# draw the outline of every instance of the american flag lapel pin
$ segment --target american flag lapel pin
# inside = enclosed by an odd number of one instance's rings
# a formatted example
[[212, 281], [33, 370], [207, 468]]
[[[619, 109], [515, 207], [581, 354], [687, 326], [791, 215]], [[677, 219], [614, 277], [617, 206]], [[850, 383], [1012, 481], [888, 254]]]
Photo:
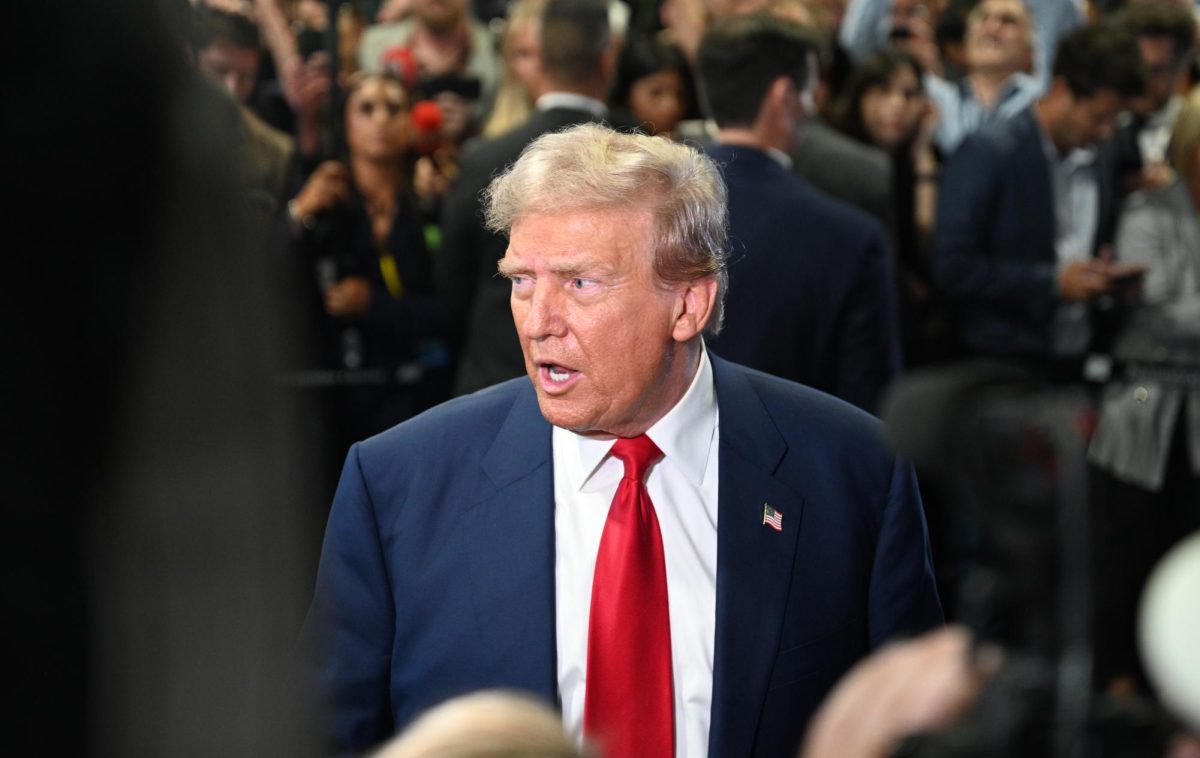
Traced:
[[783, 514], [773, 508], [768, 504], [764, 502], [763, 509], [763, 519], [762, 523], [769, 526], [778, 532], [782, 532], [782, 522]]

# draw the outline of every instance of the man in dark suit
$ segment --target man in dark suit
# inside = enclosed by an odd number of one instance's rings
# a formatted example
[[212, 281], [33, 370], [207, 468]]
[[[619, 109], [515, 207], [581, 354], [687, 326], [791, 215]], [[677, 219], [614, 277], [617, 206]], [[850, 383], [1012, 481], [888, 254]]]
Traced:
[[444, 404], [351, 449], [329, 519], [311, 618], [318, 636], [317, 682], [332, 704], [332, 733], [340, 749], [367, 750], [437, 701], [479, 688], [517, 688], [559, 704], [567, 731], [603, 742], [612, 756], [788, 755], [795, 752], [810, 713], [849, 665], [887, 640], [941, 623], [923, 514], [912, 468], [883, 446], [878, 421], [848, 404], [811, 389], [721, 360], [706, 351], [702, 335], [719, 332], [727, 278], [726, 195], [715, 165], [701, 153], [670, 141], [586, 124], [539, 138], [488, 190], [488, 227], [510, 236], [499, 271], [509, 280], [511, 311], [529, 375]]
[[1110, 150], [1096, 146], [1113, 135], [1116, 118], [1127, 100], [1140, 94], [1144, 82], [1135, 40], [1107, 26], [1081, 28], [1064, 38], [1056, 57], [1051, 88], [1035, 106], [1007, 120], [988, 126], [968, 138], [948, 163], [940, 190], [934, 265], [935, 280], [956, 307], [961, 338], [968, 352], [1025, 358], [1058, 376], [1078, 378], [1077, 364], [1090, 347], [1094, 328], [1088, 302], [1113, 290], [1132, 269], [1110, 262], [1105, 251], [1113, 237], [1114, 192]]
[[523, 373], [521, 350], [509, 323], [509, 286], [495, 275], [495, 263], [505, 252], [505, 239], [483, 228], [481, 195], [493, 177], [515, 161], [523, 148], [538, 135], [579, 123], [602, 120], [606, 114], [605, 100], [615, 68], [615, 55], [610, 42], [607, 7], [603, 0], [550, 0], [544, 12], [541, 25], [541, 68], [546, 91], [538, 98], [535, 114], [523, 125], [506, 134], [473, 146], [463, 157], [456, 180], [445, 201], [441, 221], [443, 240], [438, 262], [438, 286], [456, 310], [462, 326], [459, 366], [455, 386], [456, 394], [471, 392]]
[[846, 202], [871, 214], [890, 230], [894, 229], [895, 213], [890, 189], [892, 185], [892, 164], [889, 156], [880, 149], [850, 139], [825, 123], [814, 114], [806, 118], [798, 127], [789, 154], [794, 162], [793, 173], [828, 195]]
[[892, 268], [883, 227], [868, 214], [823, 194], [789, 172], [788, 156], [797, 123], [805, 117], [802, 102], [810, 49], [802, 29], [768, 15], [760, 14], [723, 21], [706, 32], [699, 53], [700, 77], [707, 105], [720, 130], [708, 154], [720, 165], [729, 190], [732, 286], [726, 305], [727, 323], [722, 333], [708, 342], [714, 353], [728, 359], [829, 392], [872, 412], [884, 388], [898, 373], [900, 362]]

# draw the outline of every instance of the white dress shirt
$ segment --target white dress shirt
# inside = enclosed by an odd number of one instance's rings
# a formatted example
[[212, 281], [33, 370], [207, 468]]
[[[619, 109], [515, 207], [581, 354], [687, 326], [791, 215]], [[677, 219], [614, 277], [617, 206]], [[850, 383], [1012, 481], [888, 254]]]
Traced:
[[[1050, 164], [1055, 207], [1056, 231], [1056, 256], [1059, 269], [1072, 261], [1091, 259], [1099, 220], [1099, 189], [1096, 161], [1097, 156], [1095, 148], [1076, 148], [1064, 156], [1060, 154], [1047, 134], [1042, 130], [1041, 135], [1044, 151]], [[1059, 357], [1077, 357], [1085, 352], [1090, 342], [1092, 333], [1089, 305], [1085, 302], [1060, 302], [1054, 312], [1052, 330], [1052, 352]]]
[[557, 108], [562, 108], [589, 112], [597, 118], [602, 119], [607, 115], [607, 105], [602, 101], [577, 93], [555, 91], [543, 94], [535, 101], [535, 109], [540, 112]]
[[[674, 695], [676, 755], [682, 758], [707, 756], [711, 711], [716, 599], [718, 466], [718, 416], [709, 357], [702, 351], [699, 368], [687, 392], [668, 414], [646, 432], [665, 456], [647, 472], [646, 483], [661, 529], [667, 578]], [[585, 697], [588, 628], [594, 567], [607, 514], [624, 470], [622, 462], [608, 454], [615, 441], [590, 439], [557, 427], [552, 432], [555, 495], [557, 671], [564, 725], [575, 738], [581, 740]]]

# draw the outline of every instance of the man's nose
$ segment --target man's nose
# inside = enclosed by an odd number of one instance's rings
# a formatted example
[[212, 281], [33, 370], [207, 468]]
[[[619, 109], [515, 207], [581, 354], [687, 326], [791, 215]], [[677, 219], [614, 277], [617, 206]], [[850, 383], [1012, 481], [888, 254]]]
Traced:
[[529, 300], [520, 326], [524, 335], [532, 340], [563, 336], [565, 329], [565, 320], [563, 310], [563, 294], [554, 283], [543, 280], [537, 282]]

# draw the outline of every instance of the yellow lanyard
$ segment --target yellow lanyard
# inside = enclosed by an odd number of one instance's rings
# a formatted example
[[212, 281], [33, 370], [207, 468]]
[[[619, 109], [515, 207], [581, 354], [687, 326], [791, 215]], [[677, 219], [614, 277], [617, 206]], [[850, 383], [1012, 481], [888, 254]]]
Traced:
[[389, 292], [393, 298], [400, 298], [403, 294], [404, 288], [394, 256], [386, 250], [381, 250], [379, 257], [379, 267], [386, 286]]

